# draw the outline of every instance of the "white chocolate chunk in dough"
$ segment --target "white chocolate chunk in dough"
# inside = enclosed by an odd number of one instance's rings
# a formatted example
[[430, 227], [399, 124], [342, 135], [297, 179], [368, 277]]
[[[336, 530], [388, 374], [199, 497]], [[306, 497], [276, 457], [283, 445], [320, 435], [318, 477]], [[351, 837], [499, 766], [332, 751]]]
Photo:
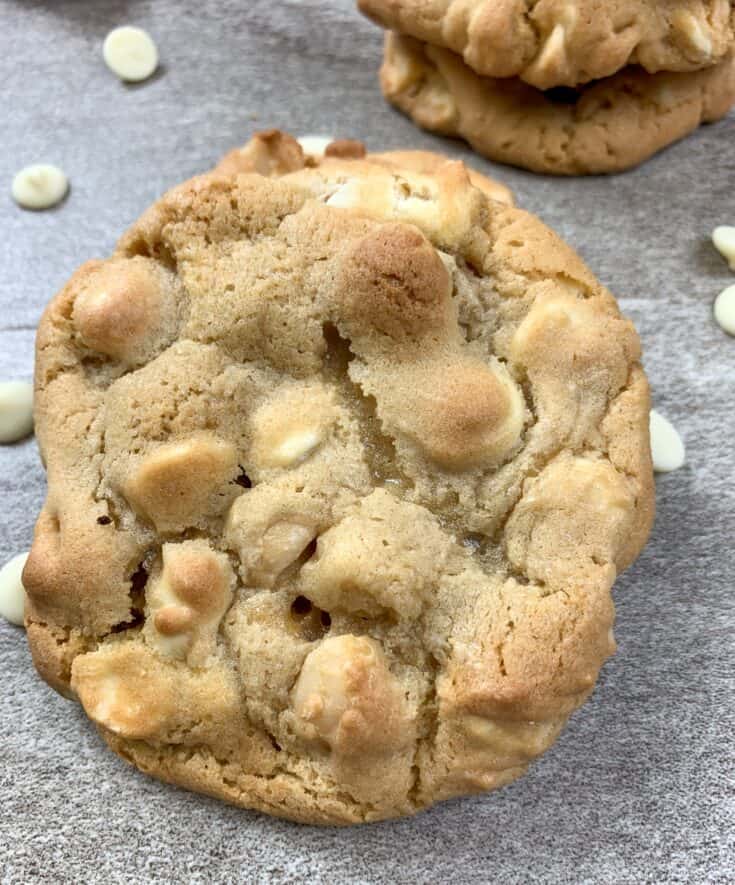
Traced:
[[13, 443], [23, 438], [31, 433], [33, 428], [33, 386], [28, 382], [11, 381], [9, 382], [0, 382], [0, 444]]
[[303, 462], [321, 443], [323, 439], [322, 433], [317, 429], [305, 429], [294, 432], [282, 440], [273, 452], [271, 460], [276, 466], [291, 466]]
[[302, 136], [297, 139], [302, 149], [307, 156], [319, 157], [324, 156], [327, 146], [334, 140], [331, 136], [311, 135]]
[[15, 176], [12, 183], [12, 196], [16, 203], [23, 208], [35, 210], [41, 210], [51, 208], [61, 202], [67, 193], [69, 185], [68, 178], [60, 168], [50, 164], [32, 164], [21, 169]]
[[686, 36], [692, 48], [705, 57], [710, 57], [712, 50], [712, 42], [711, 38], [705, 30], [702, 24], [691, 12], [682, 10], [676, 13], [672, 18], [672, 24], [681, 32]]
[[120, 678], [114, 675], [110, 675], [100, 680], [98, 697], [87, 708], [87, 712], [94, 721], [112, 731], [119, 734], [124, 734], [124, 723], [118, 721], [116, 714], [120, 704], [119, 695]]
[[263, 536], [263, 545], [260, 572], [277, 577], [298, 558], [315, 536], [315, 530], [306, 526], [285, 521], [281, 521], [270, 527]]
[[353, 179], [347, 181], [343, 184], [326, 200], [326, 204], [335, 208], [344, 209], [352, 209], [360, 206], [362, 201], [362, 189], [359, 182]]
[[332, 392], [322, 385], [307, 384], [293, 386], [279, 390], [252, 415], [253, 439], [250, 457], [256, 465], [264, 467], [288, 468], [298, 465], [311, 456], [326, 440], [338, 413]]
[[563, 24], [556, 24], [546, 42], [537, 60], [536, 65], [540, 70], [544, 70], [557, 60], [558, 57], [564, 52], [565, 36], [565, 30]]
[[731, 269], [735, 271], [735, 226], [722, 225], [715, 228], [712, 234], [712, 240], [715, 247], [728, 262]]
[[717, 322], [724, 331], [730, 335], [735, 336], [735, 284], [723, 290], [714, 302], [714, 315]]
[[148, 33], [141, 28], [130, 26], [124, 26], [113, 29], [107, 36], [103, 45], [103, 56], [108, 68], [122, 80], [129, 82], [138, 82], [146, 79], [154, 73], [158, 65], [158, 51], [155, 43]]
[[192, 666], [204, 666], [215, 650], [218, 625], [231, 600], [234, 578], [226, 556], [214, 551], [205, 540], [192, 540], [179, 543], [164, 544], [162, 550], [163, 569], [146, 592], [147, 615], [144, 633], [146, 640], [165, 656], [181, 659], [187, 658]]
[[23, 626], [24, 622], [25, 591], [22, 582], [22, 572], [28, 557], [28, 553], [21, 553], [9, 560], [0, 570], [0, 616], [4, 618], [11, 623], [18, 626]]
[[684, 444], [679, 434], [670, 422], [653, 408], [650, 413], [650, 426], [651, 448], [654, 471], [659, 472], [669, 472], [682, 467], [685, 462], [685, 449]]

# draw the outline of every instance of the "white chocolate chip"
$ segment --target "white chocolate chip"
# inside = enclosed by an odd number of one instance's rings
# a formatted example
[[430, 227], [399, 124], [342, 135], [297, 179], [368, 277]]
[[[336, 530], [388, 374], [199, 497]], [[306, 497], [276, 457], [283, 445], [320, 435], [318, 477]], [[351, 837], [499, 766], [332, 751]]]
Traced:
[[119, 692], [120, 680], [118, 676], [111, 674], [99, 680], [98, 692], [95, 701], [87, 709], [88, 714], [94, 721], [115, 733], [124, 734], [124, 723], [119, 722], [115, 717], [119, 704]]
[[23, 569], [29, 553], [23, 553], [15, 556], [0, 569], [0, 616], [18, 626], [23, 626], [24, 622], [25, 592], [21, 578]]
[[544, 722], [525, 721], [493, 721], [477, 715], [469, 714], [461, 719], [463, 729], [473, 744], [493, 752], [495, 756], [505, 757], [509, 756], [518, 761], [525, 761], [541, 754], [561, 728], [561, 721], [552, 719]]
[[261, 561], [258, 574], [277, 578], [291, 563], [295, 562], [315, 536], [316, 532], [310, 527], [286, 521], [281, 521], [270, 527], [263, 536]]
[[0, 382], [0, 444], [16, 442], [31, 433], [33, 428], [33, 386], [26, 382], [10, 381], [12, 382]]
[[544, 71], [552, 65], [556, 63], [558, 59], [565, 51], [565, 43], [566, 35], [564, 26], [561, 24], [556, 24], [550, 34], [543, 47], [535, 65], [540, 71]]
[[130, 26], [123, 26], [112, 30], [107, 36], [103, 45], [103, 57], [109, 69], [123, 81], [134, 82], [145, 80], [153, 74], [158, 65], [158, 53], [156, 45], [148, 33], [142, 29]]
[[[379, 642], [369, 637], [344, 634], [324, 639], [305, 659], [301, 671], [292, 691], [293, 706], [298, 720], [297, 728], [307, 739], [319, 738], [327, 743], [331, 749], [344, 752], [355, 747], [354, 725], [361, 721], [370, 727], [369, 745], [379, 745], [380, 734], [385, 731], [395, 685]], [[345, 731], [350, 737], [345, 741]]]
[[171, 588], [164, 569], [163, 575], [151, 586], [148, 602], [151, 616], [146, 625], [148, 641], [152, 643], [160, 652], [169, 657], [185, 660], [187, 652], [192, 640], [191, 629], [184, 630], [176, 635], [165, 635], [156, 629], [156, 613], [164, 609], [175, 609], [180, 607], [180, 601]]
[[457, 105], [448, 88], [444, 79], [438, 76], [429, 77], [422, 89], [422, 109], [427, 119], [434, 121], [434, 126], [448, 126], [457, 115]]
[[297, 139], [304, 152], [307, 156], [318, 157], [324, 156], [327, 146], [334, 140], [331, 136], [311, 135], [306, 135]]
[[321, 444], [323, 438], [319, 430], [307, 429], [295, 432], [288, 436], [278, 445], [273, 454], [273, 462], [281, 466], [290, 466], [302, 462]]
[[685, 462], [685, 449], [684, 444], [679, 434], [670, 422], [653, 408], [650, 413], [650, 426], [651, 448], [653, 463], [653, 467], [656, 472], [669, 472], [682, 467]]
[[164, 655], [171, 658], [182, 660], [186, 658], [187, 651], [191, 643], [191, 637], [189, 633], [185, 633], [175, 636], [167, 636], [157, 633], [154, 642], [156, 648]]
[[344, 209], [350, 209], [360, 206], [362, 194], [359, 182], [355, 180], [349, 180], [343, 184], [326, 200], [326, 204], [335, 208]]
[[328, 437], [338, 414], [334, 393], [322, 384], [291, 384], [274, 393], [251, 417], [253, 436], [249, 459], [255, 467], [280, 468], [293, 467], [307, 459]]
[[735, 336], [735, 284], [723, 290], [716, 299], [714, 305], [714, 316], [717, 322], [724, 331], [730, 335]]
[[735, 271], [735, 226], [727, 226], [723, 225], [715, 228], [712, 234], [712, 240], [715, 247], [728, 262], [731, 269]]
[[712, 39], [703, 27], [701, 22], [691, 12], [685, 11], [681, 11], [674, 16], [673, 21], [676, 28], [686, 36], [692, 48], [705, 57], [710, 57], [712, 50]]
[[710, 57], [712, 50], [712, 40], [704, 30], [699, 22], [695, 20], [694, 25], [690, 31], [689, 36], [693, 46], [705, 57]]
[[204, 666], [216, 649], [216, 636], [220, 621], [231, 601], [234, 576], [226, 556], [212, 549], [206, 541], [193, 540], [162, 545], [162, 570], [146, 589], [146, 620], [143, 630], [144, 639], [164, 656], [187, 660], [193, 666]]
[[67, 193], [69, 185], [67, 176], [62, 170], [52, 164], [34, 164], [21, 169], [15, 176], [12, 183], [12, 197], [18, 205], [27, 209], [39, 210], [51, 208], [61, 202]]

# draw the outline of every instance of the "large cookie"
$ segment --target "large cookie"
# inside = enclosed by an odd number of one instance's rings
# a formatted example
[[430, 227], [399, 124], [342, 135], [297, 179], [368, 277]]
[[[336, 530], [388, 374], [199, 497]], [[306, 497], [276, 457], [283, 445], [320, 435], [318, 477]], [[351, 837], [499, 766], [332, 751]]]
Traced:
[[601, 664], [613, 650], [611, 584], [643, 546], [652, 520], [653, 498], [648, 439], [648, 394], [636, 332], [573, 251], [533, 216], [486, 196], [488, 184], [457, 163], [417, 154], [365, 156], [354, 142], [339, 143], [332, 157], [306, 162], [295, 140], [271, 131], [225, 160], [220, 171], [191, 180], [165, 195], [125, 234], [111, 259], [86, 263], [45, 310], [37, 340], [36, 431], [48, 474], [48, 492], [25, 573], [28, 635], [37, 669], [57, 689], [78, 699], [112, 748], [147, 773], [249, 807], [307, 822], [351, 823], [413, 813], [438, 800], [506, 785], [552, 744], [570, 713], [590, 695]]
[[570, 86], [610, 76], [628, 65], [638, 65], [649, 73], [694, 71], [719, 63], [735, 45], [735, 8], [729, 0], [537, 0], [358, 0], [361, 10], [386, 28], [450, 50], [461, 56], [466, 64], [480, 75], [497, 78], [516, 77], [542, 90], [561, 85]]
[[649, 73], [632, 66], [610, 77], [575, 89], [564, 88], [543, 92], [517, 79], [497, 79], [479, 76], [454, 53], [390, 32], [386, 37], [381, 83], [385, 97], [425, 129], [466, 139], [476, 151], [491, 159], [540, 172], [570, 175], [619, 172], [634, 166], [706, 123], [724, 117], [735, 101], [735, 55], [730, 55], [713, 67], [691, 73]]

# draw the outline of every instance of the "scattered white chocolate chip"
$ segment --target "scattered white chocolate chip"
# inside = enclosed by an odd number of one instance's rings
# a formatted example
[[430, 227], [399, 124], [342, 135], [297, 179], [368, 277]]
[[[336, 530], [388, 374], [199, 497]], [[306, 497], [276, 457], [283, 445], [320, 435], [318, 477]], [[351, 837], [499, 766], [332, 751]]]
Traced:
[[140, 28], [129, 26], [124, 26], [113, 29], [107, 36], [103, 45], [103, 56], [108, 68], [122, 80], [130, 82], [138, 82], [146, 79], [152, 75], [158, 66], [158, 53], [156, 45], [148, 33]]
[[303, 461], [321, 444], [323, 437], [319, 430], [309, 429], [294, 432], [281, 441], [272, 454], [272, 463], [277, 466], [291, 466]]
[[24, 619], [25, 592], [21, 578], [23, 569], [28, 557], [28, 553], [17, 554], [0, 569], [0, 616], [4, 618], [11, 623], [23, 627]]
[[728, 287], [721, 292], [714, 303], [714, 316], [717, 322], [724, 331], [730, 335], [735, 336], [735, 285]]
[[67, 193], [69, 185], [68, 178], [62, 170], [52, 164], [32, 164], [21, 169], [15, 176], [12, 183], [12, 196], [16, 203], [23, 208], [37, 210], [49, 209], [61, 202]]
[[682, 467], [685, 462], [685, 449], [684, 444], [679, 434], [670, 422], [653, 408], [650, 413], [650, 426], [651, 448], [654, 472], [669, 472]]
[[312, 135], [308, 135], [297, 138], [302, 149], [307, 156], [319, 157], [324, 156], [327, 147], [334, 139], [330, 136]]
[[33, 385], [26, 382], [13, 381], [9, 382], [0, 382], [0, 444], [15, 442], [30, 434], [33, 428]]
[[728, 262], [731, 269], [735, 271], [735, 226], [722, 225], [715, 228], [712, 234], [712, 240], [715, 247]]

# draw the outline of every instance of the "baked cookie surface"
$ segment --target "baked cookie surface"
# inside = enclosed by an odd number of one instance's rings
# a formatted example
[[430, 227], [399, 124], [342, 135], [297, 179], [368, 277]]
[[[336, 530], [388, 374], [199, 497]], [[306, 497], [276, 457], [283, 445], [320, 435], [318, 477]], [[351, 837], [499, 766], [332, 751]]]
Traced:
[[732, 49], [735, 42], [735, 6], [727, 0], [570, 0], [360, 0], [359, 9], [387, 29], [454, 52], [477, 74], [495, 78], [515, 77], [542, 90], [563, 85], [570, 86], [610, 76], [628, 65], [637, 65], [649, 73], [694, 71], [719, 63]]
[[269, 131], [226, 158], [218, 169], [169, 191], [124, 235], [111, 259], [85, 264], [46, 309], [37, 337], [36, 432], [48, 475], [48, 492], [24, 575], [28, 635], [36, 667], [52, 686], [79, 701], [113, 750], [151, 775], [243, 805], [309, 823], [353, 823], [414, 813], [440, 799], [503, 786], [553, 743], [570, 713], [589, 696], [601, 665], [613, 650], [611, 586], [645, 543], [654, 510], [648, 431], [648, 394], [636, 332], [574, 252], [533, 216], [488, 196], [496, 186], [457, 163], [414, 152], [366, 156], [356, 142], [343, 142], [307, 164], [295, 139]]
[[479, 76], [454, 53], [393, 33], [386, 34], [384, 61], [381, 70], [381, 86], [387, 99], [425, 129], [465, 139], [477, 152], [491, 159], [539, 172], [572, 175], [618, 172], [635, 166], [696, 129], [702, 123], [713, 122], [725, 116], [735, 101], [735, 55], [729, 55], [715, 66], [691, 73], [648, 73], [634, 66], [578, 89], [561, 88], [544, 92], [514, 78], [500, 79]]

